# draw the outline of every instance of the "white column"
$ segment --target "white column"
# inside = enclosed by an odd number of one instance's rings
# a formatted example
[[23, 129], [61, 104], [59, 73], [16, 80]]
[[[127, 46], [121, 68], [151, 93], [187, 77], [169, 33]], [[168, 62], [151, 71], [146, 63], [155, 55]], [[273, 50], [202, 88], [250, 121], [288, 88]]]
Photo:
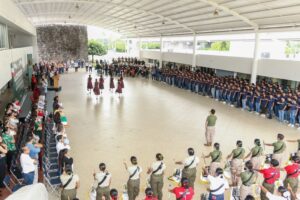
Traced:
[[141, 49], [141, 44], [142, 46], [141, 42], [141, 38], [139, 38], [138, 46], [139, 58], [140, 60], [141, 58], [141, 52], [142, 54]]
[[259, 55], [260, 51], [259, 50], [260, 41], [258, 29], [256, 29], [255, 32], [255, 43], [253, 59], [252, 68], [251, 79], [251, 83], [252, 83], [256, 84], [257, 74], [258, 63]]
[[193, 39], [193, 50], [192, 63], [192, 67], [196, 67], [196, 52], [197, 42], [196, 35], [194, 32]]
[[159, 64], [159, 68], [160, 68], [164, 67], [162, 66], [163, 58], [162, 60], [163, 56], [162, 51], [163, 47], [162, 36], [160, 36], [160, 55]]

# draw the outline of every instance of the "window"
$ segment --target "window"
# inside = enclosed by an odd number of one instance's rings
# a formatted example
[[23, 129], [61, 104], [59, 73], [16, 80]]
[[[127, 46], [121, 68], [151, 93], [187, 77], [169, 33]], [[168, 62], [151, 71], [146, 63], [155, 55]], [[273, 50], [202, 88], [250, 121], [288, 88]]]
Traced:
[[8, 35], [7, 26], [5, 25], [0, 23], [0, 49], [3, 49], [8, 48]]

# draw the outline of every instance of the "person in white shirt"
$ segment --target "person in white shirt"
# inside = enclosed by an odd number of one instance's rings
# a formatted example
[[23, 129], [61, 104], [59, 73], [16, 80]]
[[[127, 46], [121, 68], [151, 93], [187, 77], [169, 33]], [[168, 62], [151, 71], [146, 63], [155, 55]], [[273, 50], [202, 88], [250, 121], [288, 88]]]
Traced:
[[220, 200], [224, 200], [224, 196], [225, 190], [229, 189], [229, 185], [227, 180], [226, 179], [223, 174], [223, 169], [219, 168], [216, 169], [215, 176], [210, 176], [206, 167], [205, 169], [205, 173], [208, 174], [208, 177], [207, 178], [209, 182], [209, 191], [210, 191], [209, 195], [209, 199]]
[[32, 159], [29, 154], [30, 153], [30, 149], [26, 146], [22, 148], [23, 152], [20, 157], [20, 161], [22, 169], [23, 179], [24, 177], [24, 182], [26, 185], [30, 185], [33, 184], [35, 172], [36, 165], [35, 167], [36, 161], [37, 160]]
[[65, 144], [63, 139], [64, 139], [62, 135], [58, 135], [60, 136], [57, 136], [57, 141], [56, 148], [58, 156], [60, 152], [60, 151], [64, 149], [70, 149], [70, 146], [67, 144]]
[[163, 184], [164, 184], [163, 180], [164, 176], [164, 172], [166, 168], [166, 166], [163, 162], [163, 156], [161, 153], [157, 153], [159, 154], [156, 154], [156, 162], [153, 162], [151, 167], [148, 170], [148, 174], [152, 174], [150, 176], [150, 184], [153, 192], [153, 196], [157, 198], [158, 200], [162, 200], [163, 193], [162, 192]]
[[199, 162], [199, 158], [196, 156], [193, 148], [188, 148], [188, 155], [189, 155], [185, 160], [184, 162], [180, 161], [175, 162], [175, 164], [179, 164], [184, 165], [184, 167], [182, 171], [182, 177], [188, 178], [190, 186], [193, 188], [194, 188], [194, 184], [196, 179], [197, 170], [196, 167], [198, 166]]
[[127, 183], [127, 188], [128, 192], [129, 200], [135, 200], [139, 194], [140, 190], [140, 175], [142, 171], [142, 168], [138, 166], [137, 158], [134, 156], [133, 155], [130, 159], [132, 166], [128, 167], [126, 161], [124, 161], [124, 165], [129, 174], [129, 179]]
[[261, 190], [265, 193], [266, 193], [267, 198], [270, 200], [291, 200], [291, 193], [285, 188], [283, 186], [279, 186], [277, 191], [278, 195], [273, 194], [268, 191], [264, 186], [261, 186]]
[[72, 167], [71, 165], [67, 165], [65, 168], [64, 172], [60, 177], [60, 178], [62, 185], [61, 200], [66, 200], [75, 199], [77, 194], [77, 190], [79, 187], [79, 178], [77, 174], [73, 174]]
[[106, 166], [105, 163], [100, 163], [99, 166], [99, 170], [100, 170], [97, 174], [95, 171], [93, 175], [94, 177], [94, 186], [93, 186], [96, 190], [97, 194], [96, 195], [96, 200], [102, 200], [103, 196], [105, 200], [109, 200], [110, 198], [110, 190], [111, 178], [111, 174], [106, 170]]

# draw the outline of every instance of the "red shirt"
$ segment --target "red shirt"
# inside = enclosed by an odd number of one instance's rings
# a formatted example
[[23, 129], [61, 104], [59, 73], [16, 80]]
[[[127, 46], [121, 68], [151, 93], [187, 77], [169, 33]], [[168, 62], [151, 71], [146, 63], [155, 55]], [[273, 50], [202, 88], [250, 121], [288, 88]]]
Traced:
[[294, 163], [290, 165], [289, 165], [284, 168], [287, 173], [288, 177], [296, 178], [298, 177], [300, 173], [299, 164], [295, 163]]
[[262, 173], [266, 183], [270, 184], [274, 184], [276, 180], [277, 181], [280, 177], [280, 171], [277, 169], [273, 167], [271, 167], [269, 168], [260, 170], [259, 172]]
[[183, 187], [178, 187], [174, 188], [172, 192], [175, 194], [177, 200], [178, 199], [181, 197], [183, 197], [180, 199], [185, 200], [192, 200], [192, 199], [194, 195], [194, 191], [192, 187], [190, 187], [187, 189], [186, 189]]
[[145, 200], [159, 200], [155, 197], [145, 197]]

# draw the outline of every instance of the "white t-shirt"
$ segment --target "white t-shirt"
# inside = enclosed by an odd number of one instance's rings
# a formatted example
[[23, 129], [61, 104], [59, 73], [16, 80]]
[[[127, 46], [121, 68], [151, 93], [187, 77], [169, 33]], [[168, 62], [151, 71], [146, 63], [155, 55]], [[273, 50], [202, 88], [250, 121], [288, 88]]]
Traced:
[[[197, 167], [197, 166], [199, 163], [199, 158], [196, 156], [190, 156], [186, 158], [184, 162], [184, 166], [190, 166], [188, 167], [189, 169], [193, 168]], [[194, 160], [193, 164], [191, 164], [193, 160]]]
[[65, 145], [65, 144], [61, 142], [57, 142], [56, 147], [56, 148], [58, 155], [60, 151], [64, 149], [70, 149], [70, 146], [69, 145]]
[[154, 174], [157, 175], [161, 175], [164, 171], [166, 169], [166, 165], [161, 161], [155, 161], [157, 162], [153, 162], [151, 168], [152, 168], [152, 172], [153, 172], [158, 169], [161, 164], [162, 163], [163, 163], [161, 168]]
[[129, 167], [128, 168], [129, 176], [131, 176], [137, 169], [137, 171], [134, 176], [129, 179], [134, 180], [140, 179], [139, 178], [139, 176], [142, 171], [142, 168], [138, 166], [131, 166]]
[[[68, 190], [70, 189], [74, 189], [76, 188], [76, 184], [79, 180], [79, 179], [78, 175], [74, 174], [72, 179], [71, 181], [64, 189]], [[65, 185], [71, 177], [73, 175], [62, 174], [60, 177], [60, 179], [62, 183], [62, 185]]]
[[214, 190], [218, 189], [221, 185], [223, 185], [220, 189], [215, 192], [211, 192], [213, 193], [211, 194], [218, 195], [224, 194], [225, 190], [225, 189], [229, 189], [229, 185], [228, 182], [224, 176], [222, 175], [215, 177], [210, 175], [209, 174], [207, 178], [210, 183], [210, 190]]
[[32, 159], [29, 155], [29, 154], [22, 153], [20, 157], [20, 161], [22, 168], [22, 172], [26, 174], [30, 172], [34, 172], [35, 170], [34, 159]]
[[291, 196], [289, 192], [288, 193], [288, 197], [286, 197], [286, 198], [282, 196], [278, 196], [270, 193], [271, 192], [267, 192], [266, 195], [267, 196], [269, 200], [291, 200]]
[[[95, 185], [93, 186], [98, 187], [98, 184], [102, 181], [105, 176], [106, 176], [107, 172], [100, 172], [96, 173], [95, 177], [96, 181], [95, 179]], [[111, 174], [109, 172], [106, 178], [103, 182], [99, 187], [104, 188], [104, 187], [108, 187], [110, 183], [111, 178]]]

